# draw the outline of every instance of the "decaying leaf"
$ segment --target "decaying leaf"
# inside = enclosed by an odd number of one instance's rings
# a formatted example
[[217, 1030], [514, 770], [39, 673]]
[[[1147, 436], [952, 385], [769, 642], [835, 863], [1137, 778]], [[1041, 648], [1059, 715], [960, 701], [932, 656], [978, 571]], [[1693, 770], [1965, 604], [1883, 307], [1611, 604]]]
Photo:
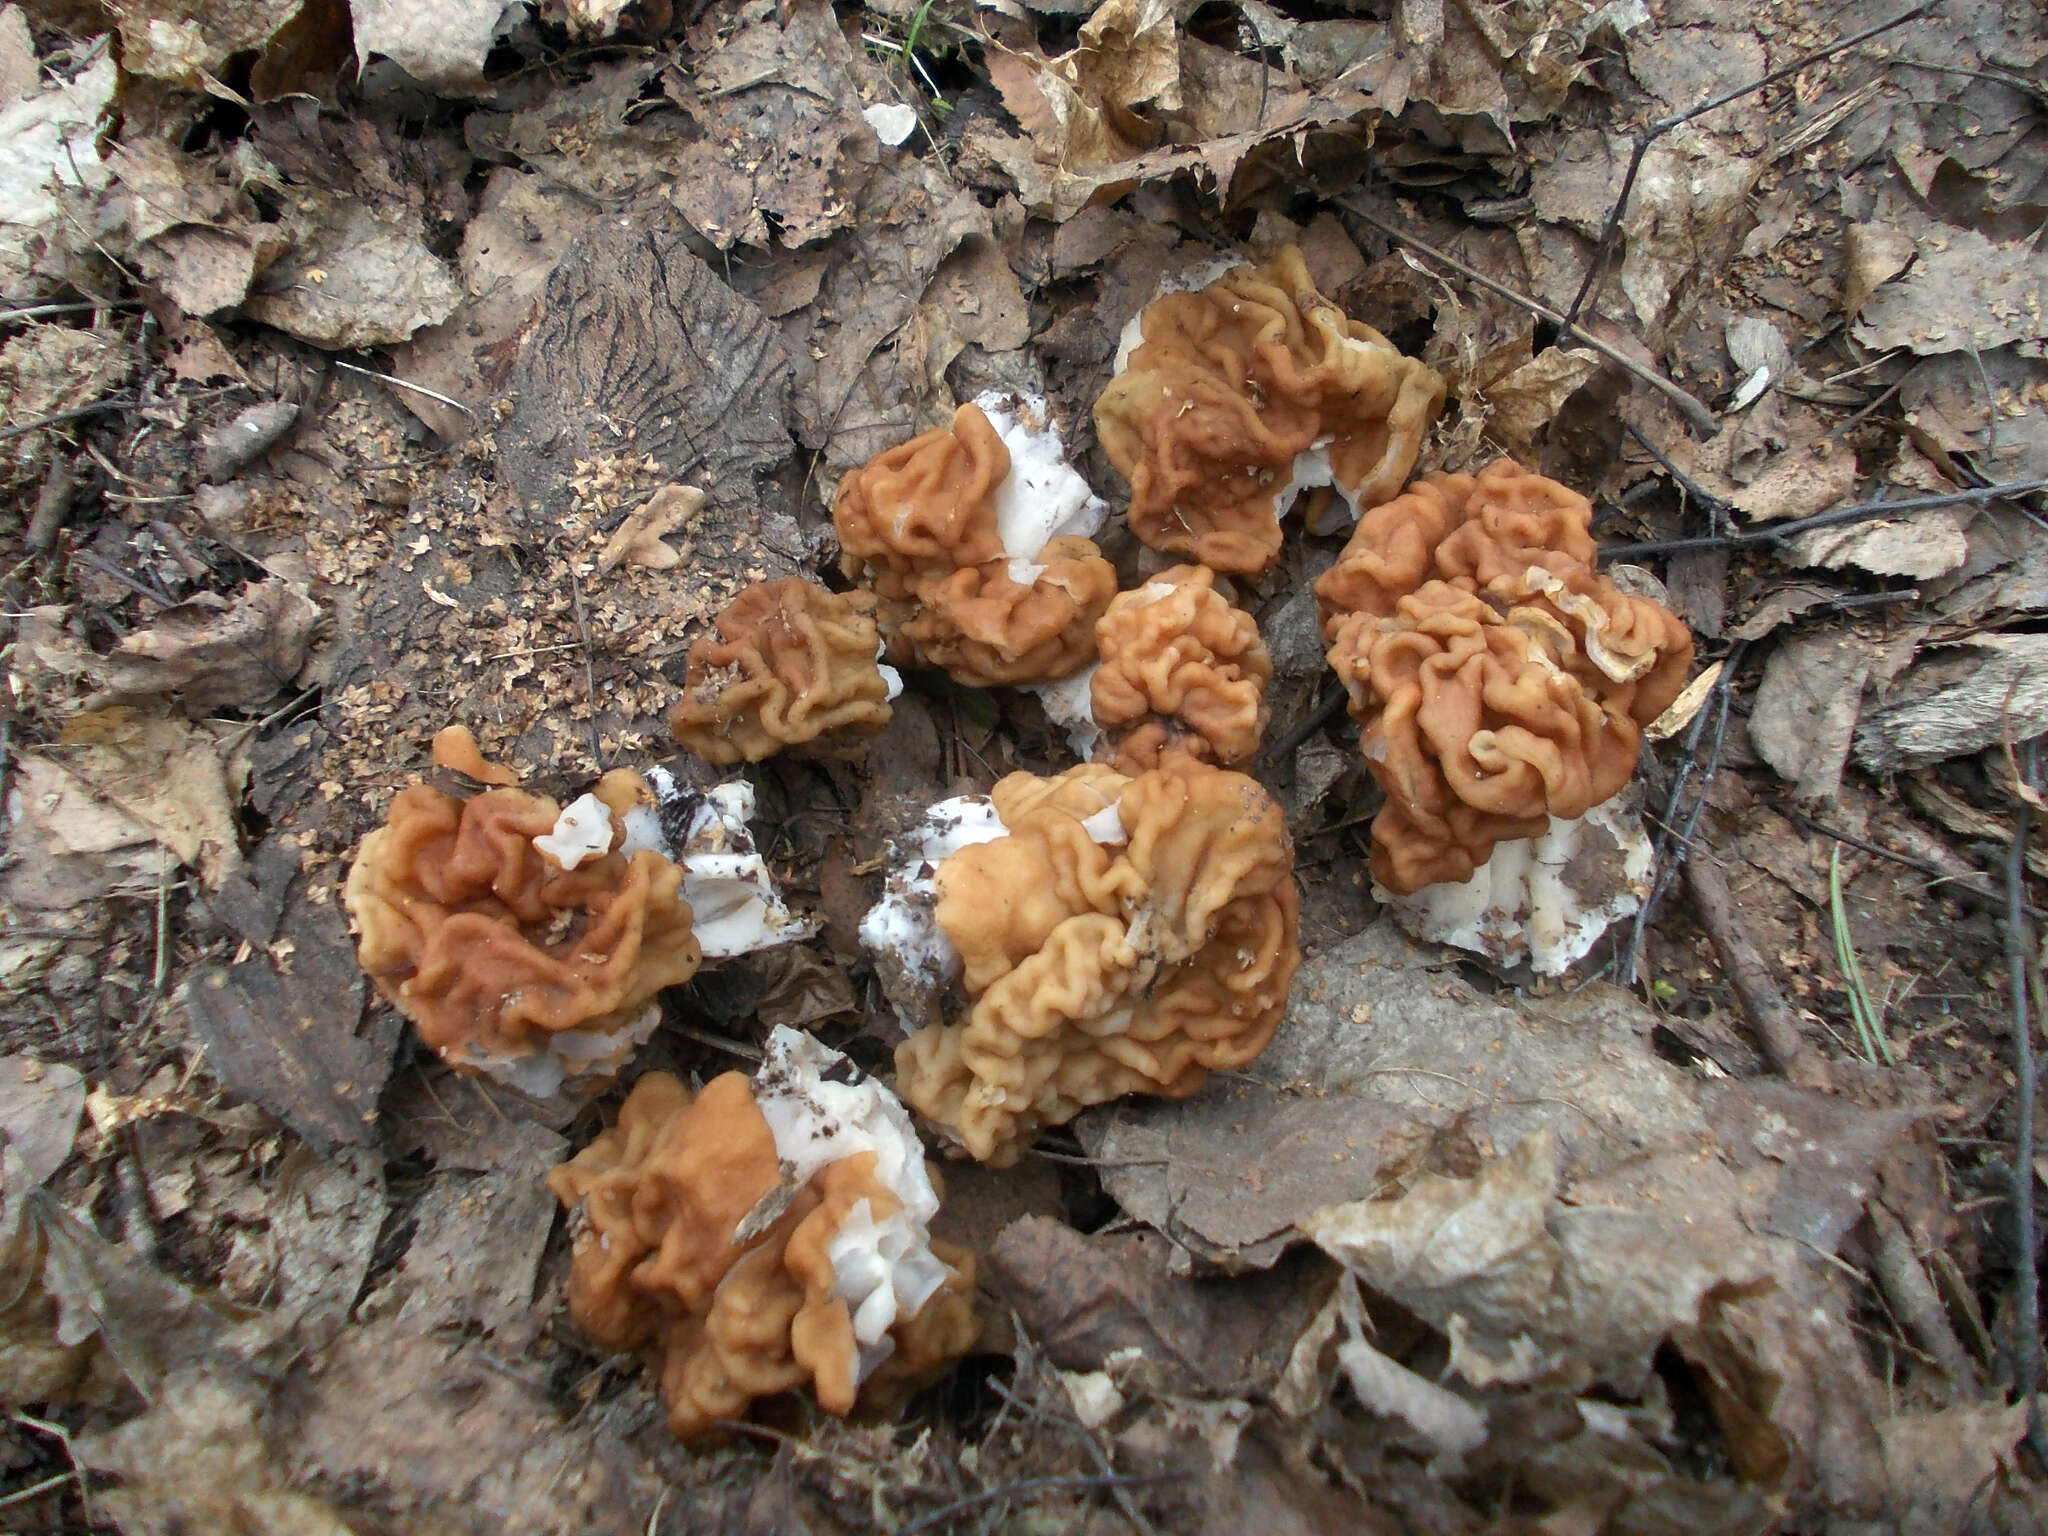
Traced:
[[162, 612], [152, 626], [128, 634], [96, 668], [106, 687], [115, 695], [175, 694], [189, 712], [205, 715], [222, 709], [257, 709], [290, 685], [304, 663], [310, 637], [321, 616], [318, 606], [293, 584], [274, 578], [249, 585], [233, 601], [206, 593]]
[[55, 1062], [46, 1063], [25, 1055], [0, 1056], [0, 1133], [9, 1157], [10, 1175], [0, 1193], [10, 1208], [28, 1188], [41, 1186], [64, 1164], [70, 1153], [84, 1107], [86, 1091], [83, 1078], [73, 1067]]
[[224, 759], [219, 737], [206, 729], [170, 716], [115, 705], [73, 720], [56, 750], [22, 754], [16, 765], [22, 781], [10, 809], [15, 820], [9, 850], [29, 862], [87, 856], [109, 859], [106, 874], [76, 900], [111, 890], [151, 889], [163, 868], [147, 851], [155, 843], [177, 861], [197, 869], [205, 883], [213, 885], [241, 862], [234, 807], [246, 763], [239, 753]]
[[111, 0], [107, 6], [120, 30], [123, 66], [131, 73], [199, 88], [207, 78], [221, 76], [234, 55], [261, 50], [298, 15], [305, 0], [175, 0], [170, 5], [137, 0]]
[[2000, 742], [2021, 742], [2048, 730], [2048, 636], [2024, 633], [1978, 635], [1926, 654], [1898, 679], [1879, 705], [1866, 713], [1855, 733], [1856, 761], [1873, 772], [1890, 773], [1976, 752]]
[[1844, 252], [1846, 267], [1842, 305], [1843, 313], [1853, 319], [1859, 317], [1872, 295], [1884, 284], [1906, 270], [1917, 254], [1913, 241], [1899, 229], [1880, 224], [1853, 224], [1844, 231]]
[[291, 1151], [277, 1171], [269, 1205], [270, 1234], [277, 1259], [273, 1303], [279, 1324], [295, 1327], [302, 1341], [323, 1342], [345, 1326], [367, 1273], [387, 1211], [382, 1157], [361, 1148], [341, 1147], [324, 1156], [300, 1145]]
[[313, 197], [313, 212], [296, 228], [294, 248], [264, 272], [243, 307], [248, 315], [313, 345], [338, 350], [395, 344], [447, 318], [463, 297], [456, 278], [413, 229], [392, 222], [353, 197]]
[[1793, 555], [1801, 564], [1832, 569], [1856, 568], [1876, 575], [1926, 580], [1959, 570], [1969, 558], [1970, 546], [1966, 531], [1968, 515], [1948, 509], [1936, 508], [1896, 520], [1877, 519], [1812, 530], [1793, 540]]
[[1278, 1377], [1297, 1339], [1324, 1303], [1333, 1277], [1329, 1266], [1306, 1255], [1295, 1256], [1265, 1274], [1231, 1280], [1201, 1280], [1171, 1272], [1172, 1243], [1154, 1233], [1086, 1237], [1056, 1219], [1029, 1216], [1008, 1226], [988, 1252], [989, 1284], [1053, 1361], [1067, 1370], [1092, 1371], [1136, 1355], [1137, 1361], [1119, 1371], [1121, 1385], [1134, 1390], [1226, 1396], [1264, 1393]]
[[462, 0], [425, 7], [399, 0], [349, 0], [358, 56], [366, 62], [374, 55], [387, 57], [421, 83], [451, 93], [481, 86], [485, 59], [508, 14], [524, 9], [519, 0]]
[[0, 104], [0, 290], [12, 297], [33, 292], [39, 239], [61, 219], [60, 191], [94, 193], [106, 185], [109, 173], [95, 144], [114, 97], [119, 72], [103, 41], [87, 51], [81, 67], [70, 80]]
[[1872, 648], [1854, 631], [1845, 629], [1796, 635], [1782, 640], [1768, 659], [1748, 723], [1751, 742], [1760, 757], [1793, 785], [1796, 798], [1815, 803], [1834, 795], [1846, 763], [1872, 664]]
[[678, 149], [680, 161], [668, 194], [692, 225], [722, 250], [737, 244], [768, 246], [773, 236], [790, 249], [803, 246], [847, 227], [880, 153], [863, 114], [860, 94], [851, 77], [852, 53], [831, 7], [820, 0], [798, 0], [778, 14], [723, 39], [716, 51], [700, 56], [683, 103], [703, 131]]
[[1916, 259], [1906, 274], [1882, 285], [1865, 301], [1852, 331], [1858, 341], [1873, 348], [1905, 347], [1923, 354], [1992, 349], [2015, 341], [2048, 337], [2048, 256], [2026, 241], [2001, 246], [1972, 230], [1934, 225], [1915, 237]]

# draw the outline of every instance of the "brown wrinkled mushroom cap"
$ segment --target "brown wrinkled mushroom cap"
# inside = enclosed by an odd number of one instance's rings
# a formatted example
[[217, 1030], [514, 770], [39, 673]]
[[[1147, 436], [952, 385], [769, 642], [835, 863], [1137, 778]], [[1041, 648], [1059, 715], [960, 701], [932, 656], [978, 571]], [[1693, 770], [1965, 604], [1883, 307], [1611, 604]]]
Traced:
[[931, 1249], [952, 1274], [918, 1312], [891, 1328], [895, 1349], [863, 1383], [857, 1380], [858, 1349], [846, 1302], [837, 1297], [829, 1244], [852, 1206], [865, 1198], [877, 1222], [901, 1210], [901, 1202], [875, 1177], [873, 1152], [840, 1159], [816, 1173], [763, 1229], [740, 1240], [739, 1227], [782, 1182], [775, 1141], [744, 1074], [715, 1077], [697, 1096], [667, 1073], [643, 1075], [623, 1103], [617, 1124], [548, 1175], [549, 1190], [577, 1220], [569, 1285], [570, 1314], [600, 1348], [641, 1354], [661, 1386], [672, 1434], [693, 1439], [744, 1415], [758, 1398], [811, 1386], [820, 1405], [833, 1414], [894, 1406], [972, 1347], [979, 1331], [972, 1304], [976, 1265], [972, 1253], [934, 1240]]
[[951, 427], [935, 429], [878, 454], [841, 481], [832, 512], [842, 551], [842, 572], [851, 580], [867, 579], [885, 599], [908, 599], [919, 576], [937, 575], [999, 559], [1004, 554], [994, 506], [994, 490], [1010, 474], [1011, 454], [981, 408], [970, 403], [958, 407]]
[[1623, 593], [1595, 570], [1589, 501], [1555, 482], [1502, 459], [1476, 476], [1433, 476], [1364, 516], [1339, 560], [1316, 584], [1330, 661], [1349, 691], [1367, 764], [1388, 798], [1372, 827], [1374, 878], [1396, 895], [1470, 878], [1499, 841], [1541, 835], [1552, 816], [1573, 820], [1620, 791], [1635, 769], [1642, 728], [1666, 709], [1684, 685], [1694, 646], [1685, 625], [1656, 602]]
[[1349, 318], [1316, 291], [1298, 248], [1289, 246], [1262, 266], [1239, 266], [1198, 292], [1165, 295], [1146, 307], [1141, 320], [1143, 339], [1094, 407], [1098, 434], [1111, 461], [1131, 485], [1130, 525], [1144, 543], [1230, 573], [1259, 572], [1273, 565], [1281, 546], [1279, 494], [1291, 483], [1295, 458], [1326, 438], [1333, 477], [1357, 505], [1370, 505], [1396, 493], [1411, 471], [1445, 393], [1435, 372], [1400, 353], [1377, 330]]
[[1256, 754], [1268, 715], [1264, 692], [1274, 670], [1253, 618], [1214, 589], [1215, 573], [1202, 566], [1177, 566], [1162, 572], [1139, 588], [1116, 596], [1095, 629], [1101, 664], [1091, 680], [1092, 712], [1109, 745], [1107, 760], [1127, 775], [1143, 772], [1174, 752], [1227, 767], [1246, 762]]
[[[364, 839], [350, 870], [343, 899], [358, 928], [358, 960], [380, 992], [413, 1022], [422, 1039], [457, 1069], [476, 1070], [483, 1061], [531, 1057], [561, 1033], [624, 1034], [661, 989], [689, 980], [701, 963], [689, 906], [679, 898], [682, 869], [656, 852], [605, 853], [568, 872], [536, 849], [533, 839], [553, 832], [561, 808], [552, 799], [504, 785], [463, 800], [420, 783], [398, 793], [384, 826]], [[485, 782], [509, 779], [507, 771], [484, 762], [467, 730], [456, 728], [435, 738], [435, 763]], [[593, 791], [613, 812], [615, 846], [623, 812], [653, 797], [637, 774], [615, 769]]]
[[[1092, 763], [1046, 779], [1015, 773], [997, 784], [992, 794], [1008, 835], [963, 849], [942, 862], [936, 876], [938, 924], [960, 955], [969, 1007], [958, 1023], [919, 1030], [897, 1048], [898, 1092], [981, 1161], [1005, 1167], [1039, 1128], [1066, 1123], [1085, 1107], [1136, 1092], [1179, 1098], [1199, 1090], [1210, 1071], [1243, 1066], [1265, 1048], [1282, 1015], [1299, 956], [1292, 851], [1279, 808], [1253, 779], [1183, 760], [1132, 778]], [[1128, 841], [1104, 845], [1090, 833], [1111, 806]]]
[[877, 455], [842, 481], [833, 509], [847, 578], [870, 583], [880, 600], [877, 614], [893, 660], [942, 669], [964, 686], [989, 687], [1052, 681], [1072, 674], [1094, 658], [1093, 627], [1116, 590], [1115, 572], [1091, 539], [1073, 535], [1053, 538], [1029, 561], [1007, 556], [998, 527], [994, 495], [1011, 470], [1011, 455], [980, 405], [960, 405], [950, 428], [934, 430]]
[[669, 725], [680, 744], [707, 761], [721, 766], [762, 759], [790, 747], [814, 757], [849, 758], [862, 754], [867, 738], [885, 729], [891, 714], [887, 686], [877, 661], [879, 637], [870, 593], [835, 594], [811, 582], [790, 578], [748, 586], [715, 618], [715, 634], [700, 635], [688, 653], [683, 697], [670, 709]]
[[1075, 535], [1051, 539], [1019, 579], [1021, 562], [999, 559], [916, 583], [917, 606], [897, 632], [921, 663], [940, 667], [964, 686], [989, 687], [1043, 682], [1068, 676], [1095, 659], [1095, 625], [1116, 592], [1116, 574], [1092, 541]]

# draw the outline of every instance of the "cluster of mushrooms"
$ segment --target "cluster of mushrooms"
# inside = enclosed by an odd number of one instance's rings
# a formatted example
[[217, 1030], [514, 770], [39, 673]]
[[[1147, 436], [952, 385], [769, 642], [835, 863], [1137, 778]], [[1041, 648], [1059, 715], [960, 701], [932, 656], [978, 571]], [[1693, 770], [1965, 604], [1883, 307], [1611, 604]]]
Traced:
[[[1042, 1129], [1129, 1093], [1181, 1097], [1262, 1052], [1282, 1018], [1299, 955], [1293, 852], [1280, 806], [1242, 768], [1260, 747], [1272, 662], [1227, 581], [1272, 567], [1291, 508], [1320, 533], [1357, 528], [1316, 588], [1326, 644], [1386, 803], [1371, 828], [1376, 886], [1416, 930], [1558, 971], [1607, 921], [1571, 888], [1596, 842], [1628, 861], [1642, 837], [1611, 805], [1633, 771], [1642, 730], [1682, 689], [1693, 642], [1674, 615], [1598, 573], [1586, 498], [1511, 463], [1408, 482], [1444, 394], [1436, 375], [1321, 297], [1294, 249], [1152, 302], [1128, 331], [1094, 417], [1143, 544], [1183, 560], [1125, 592], [1094, 541], [1109, 511], [1068, 462], [1042, 401], [988, 395], [847, 476], [833, 508], [848, 592], [793, 578], [747, 588], [693, 645], [670, 727], [685, 749], [721, 767], [787, 752], [854, 758], [888, 722], [903, 667], [942, 669], [961, 684], [1035, 689], [1082, 761], [1051, 777], [1012, 773], [989, 794], [942, 801], [904, 838], [860, 936], [902, 1029], [893, 1085], [846, 1080], [843, 1059], [808, 1035], [777, 1028], [754, 1077], [729, 1072], [694, 1093], [667, 1074], [643, 1074], [606, 1131], [549, 1179], [575, 1225], [569, 1308], [598, 1346], [645, 1356], [679, 1437], [704, 1435], [763, 1397], [807, 1386], [828, 1412], [890, 1407], [975, 1345], [974, 1258], [929, 1236], [939, 1196], [906, 1104], [955, 1152], [1003, 1167]], [[569, 805], [523, 789], [458, 726], [434, 742], [438, 780], [407, 787], [357, 854], [345, 889], [365, 971], [446, 1062], [540, 1095], [601, 1089], [660, 1024], [656, 996], [706, 963], [814, 932], [783, 903], [747, 830], [752, 795], [743, 781], [695, 791], [662, 770], [615, 769]]]

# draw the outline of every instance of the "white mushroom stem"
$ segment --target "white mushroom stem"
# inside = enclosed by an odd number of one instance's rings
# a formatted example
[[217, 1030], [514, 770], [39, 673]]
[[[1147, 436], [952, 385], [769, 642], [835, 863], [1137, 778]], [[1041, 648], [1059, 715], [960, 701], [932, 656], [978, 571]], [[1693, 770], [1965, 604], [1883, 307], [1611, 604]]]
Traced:
[[666, 769], [655, 767], [645, 775], [659, 802], [659, 809], [640, 807], [628, 813], [624, 852], [650, 847], [682, 866], [684, 873], [680, 894], [692, 909], [693, 932], [707, 961], [728, 958], [811, 936], [817, 924], [794, 916], [775, 887], [768, 867], [757, 851], [748, 826], [755, 807], [754, 791], [745, 781], [735, 780], [701, 793], [679, 784]]
[[1092, 537], [1102, 529], [1108, 508], [1067, 460], [1064, 445], [1042, 397], [997, 390], [985, 392], [973, 402], [983, 411], [1011, 454], [1010, 474], [997, 487], [994, 498], [998, 532], [1011, 565], [1011, 579], [1028, 586], [1043, 569], [1033, 563], [1051, 538], [1072, 535]]
[[830, 1075], [845, 1068], [845, 1058], [813, 1037], [782, 1025], [772, 1030], [754, 1086], [755, 1101], [770, 1128], [787, 1183], [802, 1184], [826, 1166], [863, 1153], [874, 1153], [874, 1176], [901, 1204], [901, 1209], [878, 1221], [867, 1198], [854, 1203], [827, 1245], [835, 1277], [834, 1294], [846, 1301], [853, 1323], [857, 1379], [864, 1381], [896, 1347], [888, 1332], [900, 1320], [915, 1316], [947, 1279], [950, 1269], [931, 1252], [928, 1226], [940, 1207], [915, 1129], [902, 1103], [877, 1080], [835, 1081]]
[[859, 929], [860, 942], [875, 964], [877, 976], [906, 1033], [923, 1026], [930, 1018], [939, 995], [960, 973], [961, 959], [935, 918], [936, 878], [939, 865], [960, 849], [1007, 835], [991, 800], [976, 795], [948, 799], [933, 806], [919, 825], [897, 841], [883, 896], [868, 912]]
[[1393, 895], [1376, 886], [1375, 893], [1405, 930], [1420, 938], [1471, 950], [1507, 967], [1527, 961], [1538, 974], [1558, 975], [1587, 953], [1610, 924], [1635, 912], [1647, 896], [1653, 861], [1652, 849], [1631, 806], [1617, 797], [1574, 820], [1552, 819], [1549, 830], [1539, 837], [1499, 843], [1488, 861], [1463, 883], [1433, 885], [1410, 895]]

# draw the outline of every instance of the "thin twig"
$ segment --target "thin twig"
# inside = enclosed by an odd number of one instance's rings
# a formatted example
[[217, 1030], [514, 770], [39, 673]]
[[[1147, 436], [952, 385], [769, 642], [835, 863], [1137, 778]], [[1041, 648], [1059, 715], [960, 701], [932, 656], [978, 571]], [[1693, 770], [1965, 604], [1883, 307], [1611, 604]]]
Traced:
[[1302, 720], [1283, 737], [1268, 747], [1261, 755], [1268, 764], [1276, 764], [1286, 761], [1310, 738], [1341, 714], [1348, 701], [1348, 692], [1340, 685], [1325, 693]]
[[1718, 535], [1729, 510], [1727, 501], [1707, 491], [1688, 476], [1644, 433], [1634, 423], [1624, 423], [1625, 428], [1638, 444], [1650, 454], [1688, 497], [1705, 508], [1708, 514], [1710, 535]]
[[1826, 1063], [1804, 1039], [1795, 1013], [1783, 996], [1757, 943], [1740, 917], [1725, 874], [1713, 858], [1697, 857], [1686, 860], [1682, 870], [1697, 916], [1721, 963], [1723, 972], [1740, 1002], [1765, 1057], [1775, 1071], [1801, 1086], [1823, 1086], [1827, 1080]]
[[[2048, 1461], [2048, 1428], [2044, 1428], [2039, 1396], [2042, 1360], [2037, 1240], [2033, 1187], [2036, 1176], [2034, 1111], [2037, 1091], [2029, 1000], [2030, 943], [2024, 908], [2026, 869], [2025, 857], [2033, 809], [2025, 792], [2016, 796], [2014, 827], [2006, 864], [2007, 905], [2004, 938], [2010, 981], [2015, 1066], [2017, 1127], [2012, 1177], [2018, 1256], [2014, 1285], [2014, 1360], [2018, 1387], [2026, 1402], [2027, 1439], [2037, 1458]], [[2036, 778], [2038, 742], [2029, 746], [2029, 762], [2023, 790]]]
[[1095, 1490], [1156, 1483], [1176, 1480], [1179, 1474], [1159, 1473], [1155, 1474], [1121, 1474], [1110, 1476], [1052, 1476], [1029, 1479], [984, 1490], [957, 1500], [901, 1528], [898, 1536], [915, 1536], [980, 1505], [1019, 1494], [1055, 1490]]
[[[1719, 762], [1732, 696], [1733, 683], [1748, 644], [1740, 639], [1732, 644], [1712, 691], [1688, 727], [1662, 816], [1658, 820], [1658, 835], [1653, 851], [1651, 890], [1636, 912], [1628, 941], [1617, 960], [1616, 979], [1622, 986], [1633, 986], [1641, 960], [1649, 918], [1691, 850], [1693, 836]], [[1700, 782], [1691, 810], [1680, 827], [1679, 815], [1688, 782], [1697, 771]], [[1714, 716], [1714, 734], [1703, 768], [1699, 747], [1710, 714]]]
[[0, 309], [0, 323], [37, 320], [66, 314], [124, 309], [139, 307], [139, 300], [105, 300], [90, 302], [74, 302], [39, 304]]
[[1955, 1391], [1974, 1394], [1978, 1381], [1974, 1365], [1950, 1322], [1940, 1298], [1902, 1221], [1880, 1202], [1873, 1199], [1866, 1212], [1875, 1239], [1871, 1249], [1872, 1271], [1894, 1314], [1945, 1375]]
[[1398, 242], [1557, 326], [1561, 336], [1594, 350], [1627, 373], [1669, 397], [1685, 417], [1703, 436], [1712, 437], [1721, 429], [1719, 421], [1707, 407], [1680, 386], [1633, 359], [1605, 341], [1582, 330], [1573, 320], [1532, 298], [1494, 280], [1461, 261], [1391, 224], [1350, 198], [1336, 198], [1339, 205]]
[[412, 392], [434, 400], [474, 418], [476, 412], [460, 401], [430, 388], [402, 378], [333, 358], [332, 367], [374, 379], [396, 388]]
[[2020, 496], [2048, 489], [2048, 479], [2036, 479], [1886, 501], [1871, 501], [1758, 528], [1715, 536], [1609, 545], [1600, 549], [1601, 560], [1629, 560], [1696, 550], [1731, 549], [1780, 544], [1801, 533], [1820, 528], [1905, 513]]
[[1652, 144], [1660, 137], [1693, 120], [1790, 77], [1921, 15], [1931, 7], [1931, 0], [1923, 0], [1897, 16], [1807, 54], [1747, 84], [1730, 89], [1697, 105], [1654, 122], [1638, 136], [1620, 189], [1579, 288], [1565, 318], [1573, 327], [1590, 302], [1595, 302], [1644, 158]]
[[0, 442], [6, 442], [55, 425], [91, 416], [135, 407], [139, 402], [133, 399], [113, 397], [82, 406], [56, 412], [23, 424], [0, 429]]

